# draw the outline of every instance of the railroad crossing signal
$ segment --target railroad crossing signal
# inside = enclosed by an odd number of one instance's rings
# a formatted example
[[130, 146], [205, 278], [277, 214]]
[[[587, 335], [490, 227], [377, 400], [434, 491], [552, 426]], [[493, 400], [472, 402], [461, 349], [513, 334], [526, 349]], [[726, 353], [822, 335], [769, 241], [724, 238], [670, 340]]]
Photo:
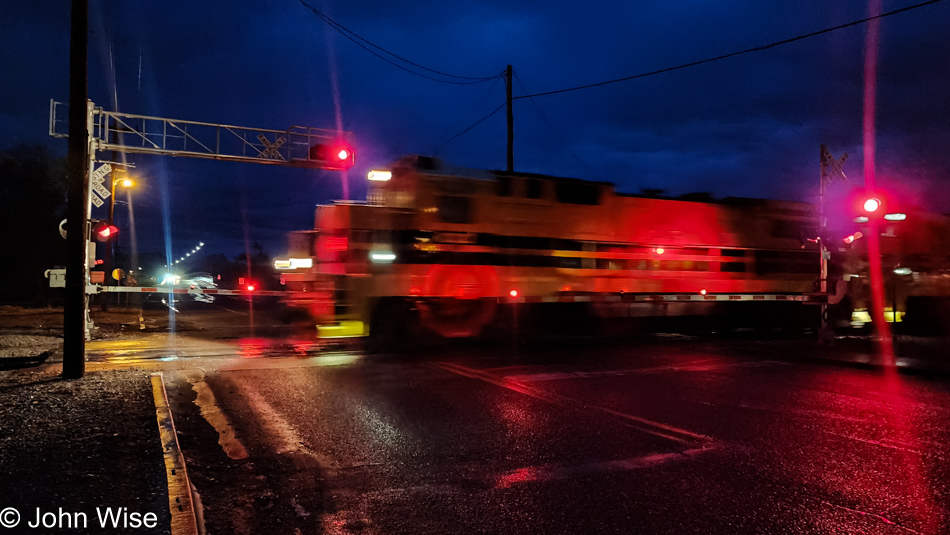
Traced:
[[[147, 154], [181, 156], [298, 167], [318, 167], [337, 170], [349, 169], [355, 162], [348, 132], [295, 126], [283, 131], [170, 119], [107, 111], [86, 100], [84, 121], [78, 112], [71, 114], [73, 127], [82, 120], [88, 127], [71, 129], [72, 134], [84, 137], [80, 142], [89, 148], [80, 151], [88, 161], [83, 163], [91, 170], [98, 152], [111, 150], [128, 154]], [[67, 292], [67, 311], [64, 317], [65, 347], [64, 352], [65, 376], [81, 377], [84, 371], [84, 342], [68, 327], [83, 322], [86, 339], [92, 326], [88, 313], [88, 302], [82, 293], [71, 290]], [[89, 173], [90, 179], [79, 203], [70, 193], [70, 206], [82, 206], [80, 218], [85, 228], [90, 216], [87, 199], [99, 209], [111, 193], [102, 183], [113, 166], [107, 164]], [[63, 104], [50, 100], [49, 134], [54, 137], [69, 137], [68, 123], [57, 112]], [[322, 163], [310, 157], [315, 144], [331, 144], [338, 148], [335, 158]], [[71, 273], [84, 272], [88, 277], [90, 261], [78, 262], [75, 256], [70, 256]], [[75, 241], [84, 241], [88, 252], [90, 235], [84, 232], [68, 238], [70, 249]], [[116, 230], [108, 230], [105, 235], [96, 234], [97, 239], [108, 239], [115, 234]], [[261, 151], [252, 142], [254, 134], [263, 146]], [[77, 150], [74, 145], [80, 141], [73, 139], [70, 144], [71, 154]], [[272, 144], [264, 134], [278, 136]], [[124, 139], [136, 138], [137, 143], [125, 144]], [[85, 12], [85, 8], [74, 11], [74, 16]], [[83, 104], [75, 103], [74, 112]], [[84, 54], [81, 63], [85, 74]], [[74, 38], [82, 33], [74, 31]]]

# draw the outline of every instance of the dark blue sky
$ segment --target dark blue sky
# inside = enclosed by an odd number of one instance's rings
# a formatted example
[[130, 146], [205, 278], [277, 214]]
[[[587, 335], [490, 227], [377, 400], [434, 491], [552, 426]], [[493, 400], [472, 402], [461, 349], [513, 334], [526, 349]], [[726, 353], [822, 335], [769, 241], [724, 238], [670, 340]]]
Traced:
[[[90, 0], [90, 98], [104, 108], [156, 116], [279, 129], [294, 125], [335, 128], [337, 94], [342, 125], [358, 139], [358, 164], [348, 175], [351, 197], [363, 198], [365, 172], [409, 153], [436, 154], [454, 165], [494, 169], [505, 167], [505, 117], [503, 111], [447, 144], [442, 143], [504, 103], [504, 81], [465, 85], [439, 83], [413, 75], [381, 61], [335, 32], [296, 0], [130, 2]], [[865, 25], [861, 25], [780, 47], [683, 70], [592, 89], [515, 101], [515, 170], [615, 182], [623, 192], [656, 187], [673, 194], [704, 190], [718, 196], [751, 196], [813, 201], [817, 193], [818, 145], [825, 142], [835, 154], [851, 153], [845, 169], [854, 184], [862, 181], [862, 114]], [[650, 1], [601, 3], [505, 1], [332, 2], [313, 0], [312, 5], [371, 42], [424, 66], [468, 77], [494, 76], [511, 63], [517, 75], [515, 95], [553, 90], [637, 74], [766, 44], [867, 17], [866, 1]], [[163, 242], [162, 210], [169, 214], [173, 254], [178, 255], [203, 240], [211, 253], [243, 251], [245, 236], [272, 254], [281, 252], [284, 231], [311, 227], [313, 206], [341, 196], [341, 173], [162, 157], [132, 157], [146, 183], [133, 195], [141, 250], [158, 250]], [[950, 1], [882, 19], [877, 108], [878, 182], [905, 191], [932, 210], [950, 213]], [[48, 99], [68, 100], [69, 1], [11, 3], [0, 22], [0, 55], [5, 91], [0, 103], [0, 146], [41, 142], [64, 154], [67, 142], [47, 137]], [[911, 5], [917, 0], [884, 0], [884, 12]]]

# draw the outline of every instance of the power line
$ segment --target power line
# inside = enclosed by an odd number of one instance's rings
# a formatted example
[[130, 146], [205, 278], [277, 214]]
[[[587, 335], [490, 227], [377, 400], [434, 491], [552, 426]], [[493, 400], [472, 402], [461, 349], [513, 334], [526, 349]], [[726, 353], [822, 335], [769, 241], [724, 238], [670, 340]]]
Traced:
[[[469, 115], [479, 108], [482, 104], [490, 95], [497, 85], [501, 77], [496, 77], [494, 83], [492, 83], [488, 90], [466, 114], [459, 117], [456, 122], [446, 129], [444, 135], [451, 133], [462, 121], [465, 116]], [[434, 153], [437, 149], [433, 149]]]
[[[299, 0], [301, 4], [328, 25], [342, 35], [371, 54], [384, 61], [409, 73], [434, 81], [451, 84], [464, 85], [481, 83], [498, 78], [502, 74], [497, 74], [490, 77], [471, 77], [452, 74], [429, 68], [412, 61], [389, 51], [367, 40], [338, 23], [303, 0]], [[415, 67], [446, 77], [459, 79], [464, 81], [456, 81], [439, 79], [413, 70], [403, 65], [397, 63], [381, 55], [369, 47], [377, 50], [385, 54]]]
[[444, 142], [436, 148], [436, 153], [443, 147], [455, 139], [465, 134], [470, 131], [481, 123], [488, 119], [507, 106], [507, 102], [502, 104], [492, 112], [480, 119], [470, 126], [464, 130], [453, 136]]
[[[593, 174], [591, 170], [577, 155], [559, 133], [535, 99], [528, 94], [526, 97], [528, 97], [538, 110], [542, 117], [548, 125], [550, 129], [574, 158], [587, 172], [589, 179], [593, 179]], [[529, 92], [515, 70], [513, 73], [515, 78], [525, 93], [529, 93]]]
[[537, 97], [582, 90], [650, 76], [687, 68], [717, 61], [741, 55], [765, 50], [835, 31], [849, 27], [863, 24], [868, 22], [940, 2], [941, 0], [929, 0], [924, 2], [891, 11], [874, 16], [814, 32], [760, 46], [676, 66], [606, 81], [556, 90], [514, 97], [514, 99], [519, 99]]

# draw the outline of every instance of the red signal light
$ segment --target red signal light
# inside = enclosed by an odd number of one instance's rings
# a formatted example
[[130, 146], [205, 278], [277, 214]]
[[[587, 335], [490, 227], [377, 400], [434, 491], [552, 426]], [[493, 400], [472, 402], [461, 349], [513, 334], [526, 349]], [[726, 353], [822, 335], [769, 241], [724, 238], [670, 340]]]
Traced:
[[872, 197], [865, 200], [863, 206], [864, 211], [871, 213], [877, 212], [881, 205], [881, 200]]
[[870, 219], [877, 219], [881, 217], [889, 210], [892, 199], [888, 192], [877, 189], [858, 189], [853, 194], [853, 209], [856, 216], [863, 217]]
[[519, 291], [516, 289], [511, 289], [509, 292], [509, 297], [512, 299], [517, 299], [519, 296]]
[[255, 291], [257, 287], [256, 287], [255, 283], [248, 283], [245, 287], [246, 291], [249, 292], [253, 292]]
[[351, 145], [343, 140], [330, 143], [320, 144], [313, 145], [309, 150], [309, 161], [316, 167], [329, 170], [347, 170], [355, 164], [355, 152]]
[[105, 221], [100, 221], [93, 227], [93, 234], [96, 240], [102, 242], [107, 241], [116, 235], [119, 231], [118, 227]]

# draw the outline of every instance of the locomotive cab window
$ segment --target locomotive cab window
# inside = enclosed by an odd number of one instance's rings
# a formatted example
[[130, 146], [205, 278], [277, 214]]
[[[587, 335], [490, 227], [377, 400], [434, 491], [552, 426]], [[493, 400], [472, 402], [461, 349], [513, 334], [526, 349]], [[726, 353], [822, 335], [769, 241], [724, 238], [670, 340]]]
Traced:
[[529, 178], [524, 180], [525, 192], [525, 197], [529, 199], [541, 199], [543, 196], [543, 183], [541, 179]]
[[440, 195], [437, 199], [438, 212], [440, 220], [447, 223], [466, 224], [472, 223], [472, 202], [470, 197], [446, 195]]
[[558, 202], [564, 203], [588, 205], [598, 205], [600, 202], [600, 194], [598, 185], [579, 182], [557, 182], [557, 198]]
[[512, 182], [511, 177], [505, 176], [498, 176], [496, 186], [496, 195], [506, 197], [512, 195]]

